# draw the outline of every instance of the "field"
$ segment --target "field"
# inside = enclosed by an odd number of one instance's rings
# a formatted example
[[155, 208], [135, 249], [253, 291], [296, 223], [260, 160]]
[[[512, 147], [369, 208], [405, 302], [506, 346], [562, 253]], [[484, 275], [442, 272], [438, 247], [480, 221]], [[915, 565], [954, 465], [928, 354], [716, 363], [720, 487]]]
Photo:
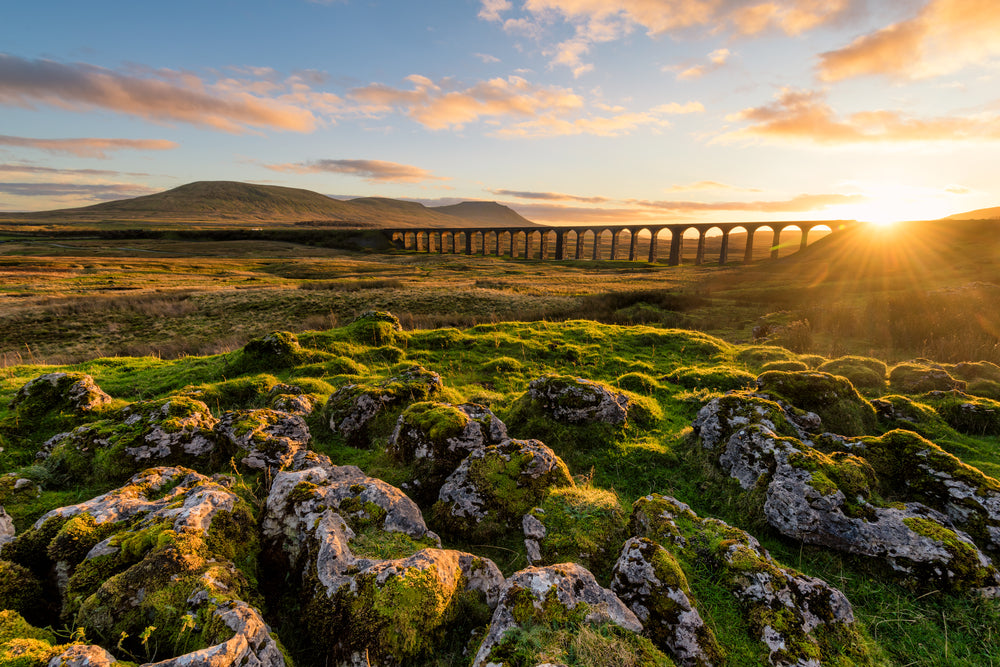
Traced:
[[[828, 237], [775, 262], [674, 267], [638, 262], [551, 261], [393, 252], [359, 252], [273, 241], [202, 241], [12, 238], [0, 244], [0, 448], [0, 498], [21, 536], [12, 557], [44, 582], [56, 557], [81, 558], [98, 537], [61, 529], [36, 563], [27, 555], [44, 533], [28, 529], [43, 513], [114, 489], [147, 463], [130, 459], [136, 414], [182, 404], [210, 423], [263, 417], [279, 388], [295, 386], [313, 405], [304, 415], [311, 450], [391, 484], [411, 489], [430, 528], [443, 536], [445, 546], [490, 558], [508, 577], [528, 564], [520, 517], [490, 534], [454, 527], [433, 498], [411, 485], [427, 471], [389, 447], [398, 418], [437, 435], [454, 427], [454, 405], [471, 402], [489, 407], [515, 438], [537, 438], [553, 449], [572, 475], [573, 487], [535, 499], [566, 534], [561, 558], [585, 563], [607, 587], [628, 520], [650, 493], [673, 496], [703, 517], [717, 517], [756, 536], [781, 566], [822, 579], [846, 594], [857, 621], [847, 630], [801, 637], [730, 590], [733, 574], [716, 558], [735, 538], [712, 537], [703, 550], [675, 548], [676, 563], [725, 658], [718, 664], [765, 665], [769, 650], [757, 637], [764, 619], [787, 634], [789, 655], [822, 657], [821, 664], [982, 665], [999, 661], [1000, 604], [989, 596], [989, 569], [954, 565], [947, 574], [906, 575], [888, 561], [790, 536], [765, 512], [764, 490], [776, 463], [748, 490], [731, 478], [692, 425], [701, 409], [730, 390], [757, 410], [771, 410], [776, 441], [802, 449], [794, 455], [824, 497], [844, 497], [849, 516], [885, 516], [918, 502], [946, 512], [936, 481], [896, 467], [892, 446], [916, 447], [917, 454], [995, 503], [1000, 495], [1000, 372], [999, 363], [996, 242], [981, 222], [944, 234], [935, 226], [890, 238], [883, 232]], [[309, 602], [309, 577], [275, 578], [272, 546], [257, 537], [280, 466], [252, 469], [214, 426], [215, 452], [201, 457], [173, 451], [161, 463], [194, 467], [239, 492], [252, 535], [241, 548], [208, 541], [218, 559], [230, 558], [248, 583], [246, 589], [293, 659], [300, 665], [336, 664], [345, 646], [328, 643], [321, 602]], [[31, 621], [57, 631], [52, 643], [74, 640], [77, 624], [121, 659], [140, 662], [165, 659], [210, 639], [209, 624], [188, 627], [180, 610], [187, 598], [166, 585], [141, 619], [101, 626], [105, 591], [81, 563], [60, 609], [24, 606]], [[641, 665], [672, 664], [648, 643], [636, 646], [604, 626], [587, 635], [576, 618], [526, 622], [505, 647], [529, 665], [545, 660], [576, 666], [618, 664], [624, 652]], [[408, 665], [462, 665], [480, 638], [481, 609], [470, 601], [466, 619], [394, 644], [413, 621], [402, 592], [363, 611], [380, 647]], [[623, 424], [564, 424], [525, 398], [533, 380], [549, 375], [589, 378], [626, 397], [631, 411]], [[111, 401], [89, 412], [77, 412], [50, 395], [42, 405], [18, 394], [30, 379], [55, 371], [89, 374]], [[131, 560], [113, 565], [124, 583], [130, 570], [178, 546], [170, 532], [123, 524], [116, 539]], [[339, 398], [354, 391], [387, 397], [401, 388], [406, 397], [376, 417], [361, 437], [338, 428]], [[352, 550], [385, 558], [409, 556], [422, 545], [391, 539], [351, 514]], [[961, 526], [981, 547], [1000, 518], [967, 507]], [[951, 529], [911, 519], [925, 537], [967, 556]], [[776, 413], [799, 419], [808, 411], [823, 425], [809, 440]], [[442, 387], [420, 390], [406, 383], [418, 367], [441, 374]], [[742, 561], [735, 569], [773, 574], [777, 565]], [[829, 371], [810, 389], [792, 388], [815, 369]], [[866, 444], [869, 454], [821, 434], [826, 430]], [[783, 406], [750, 395], [760, 377], [765, 394]], [[504, 472], [487, 475], [502, 489]]]

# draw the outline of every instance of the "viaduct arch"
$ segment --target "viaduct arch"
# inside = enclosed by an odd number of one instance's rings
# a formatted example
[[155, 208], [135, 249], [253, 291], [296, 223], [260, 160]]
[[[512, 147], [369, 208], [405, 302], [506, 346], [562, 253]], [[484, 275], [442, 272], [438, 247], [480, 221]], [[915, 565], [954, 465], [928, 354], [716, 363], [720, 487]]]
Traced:
[[[742, 251], [742, 262], [753, 262], [755, 237], [758, 230], [765, 229], [772, 231], [769, 257], [778, 258], [783, 232], [795, 230], [800, 232], [799, 251], [807, 246], [809, 232], [818, 227], [826, 227], [835, 232], [854, 225], [856, 221], [840, 220], [815, 221], [703, 223], [643, 225], [556, 226], [386, 229], [382, 230], [397, 248], [414, 251], [472, 255], [489, 255], [552, 260], [582, 259], [597, 260], [627, 259], [631, 261], [659, 262], [665, 253], [668, 266], [680, 265], [687, 243], [696, 244], [694, 264], [705, 264], [708, 232], [716, 230], [716, 238], [721, 235], [718, 258], [719, 266], [727, 263]], [[737, 230], [745, 232], [746, 240], [743, 248], [731, 248], [730, 235]], [[601, 241], [610, 236], [610, 249]]]

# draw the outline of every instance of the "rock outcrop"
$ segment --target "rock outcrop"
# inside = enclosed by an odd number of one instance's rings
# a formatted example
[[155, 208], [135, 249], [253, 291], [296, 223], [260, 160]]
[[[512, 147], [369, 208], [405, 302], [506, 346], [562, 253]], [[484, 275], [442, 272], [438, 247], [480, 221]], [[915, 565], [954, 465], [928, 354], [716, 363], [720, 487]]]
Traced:
[[537, 404], [541, 410], [556, 421], [574, 424], [601, 423], [616, 425], [624, 424], [628, 415], [630, 401], [626, 395], [600, 383], [587, 379], [568, 376], [549, 375], [530, 381], [526, 398]]
[[277, 471], [290, 465], [296, 453], [308, 447], [311, 437], [307, 424], [301, 416], [270, 409], [244, 410], [225, 413], [215, 426], [215, 431], [221, 439], [225, 439], [238, 454], [240, 463], [250, 469]]
[[439, 499], [433, 509], [435, 520], [449, 533], [475, 540], [492, 539], [520, 525], [524, 514], [543, 500], [552, 487], [573, 486], [573, 481], [565, 464], [552, 450], [537, 440], [508, 440], [502, 444], [474, 450], [446, 480], [439, 493]]
[[21, 387], [11, 404], [12, 408], [25, 415], [39, 416], [47, 412], [65, 410], [81, 413], [95, 412], [112, 401], [111, 397], [98, 387], [91, 376], [81, 373], [56, 372], [45, 374], [31, 380]]

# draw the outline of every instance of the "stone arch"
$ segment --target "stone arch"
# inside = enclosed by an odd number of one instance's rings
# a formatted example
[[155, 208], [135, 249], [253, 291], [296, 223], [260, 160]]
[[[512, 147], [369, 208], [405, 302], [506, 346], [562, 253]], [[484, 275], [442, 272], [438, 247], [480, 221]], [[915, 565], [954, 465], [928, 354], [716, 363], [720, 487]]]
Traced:
[[699, 248], [703, 248], [703, 230], [694, 226], [687, 226], [680, 232], [681, 240], [681, 245], [678, 258], [680, 263], [696, 264], [699, 252]]
[[774, 223], [765, 223], [757, 225], [752, 234], [752, 247], [749, 259], [751, 261], [755, 261], [772, 257], [776, 249], [775, 243], [777, 236], [775, 232], [777, 225]]
[[560, 259], [576, 259], [576, 250], [579, 234], [576, 229], [569, 229], [563, 232], [563, 245], [562, 243], [563, 252]]
[[609, 253], [609, 259], [614, 260], [622, 258], [628, 259], [628, 250], [631, 246], [633, 231], [629, 228], [621, 228], [612, 231], [611, 247]]
[[831, 225], [824, 223], [809, 225], [803, 225], [803, 234], [800, 240], [800, 250], [805, 248], [809, 245], [833, 232]]
[[674, 232], [668, 227], [655, 228], [651, 233], [651, 242], [656, 241], [651, 246], [648, 253], [649, 261], [654, 262], [660, 262], [669, 259], [671, 246], [673, 240]]
[[722, 264], [722, 246], [725, 233], [721, 226], [713, 226], [703, 230], [700, 240], [699, 256], [696, 259], [696, 264], [713, 263], [717, 263]]
[[789, 223], [782, 225], [775, 225], [774, 238], [772, 245], [771, 257], [776, 258], [788, 255], [798, 251], [800, 247], [802, 239], [802, 229], [803, 225], [800, 223]]

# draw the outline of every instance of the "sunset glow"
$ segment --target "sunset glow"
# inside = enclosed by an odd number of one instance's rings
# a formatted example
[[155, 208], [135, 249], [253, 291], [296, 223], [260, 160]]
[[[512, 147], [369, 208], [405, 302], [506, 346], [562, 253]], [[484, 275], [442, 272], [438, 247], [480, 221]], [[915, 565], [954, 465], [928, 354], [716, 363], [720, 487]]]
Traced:
[[159, 6], [137, 5], [124, 12], [109, 3], [13, 3], [0, 26], [0, 210], [35, 210], [85, 205], [160, 191], [195, 180], [235, 180], [305, 188], [337, 197], [383, 196], [443, 205], [469, 199], [501, 201], [534, 221], [553, 223], [854, 219], [876, 223], [931, 218], [998, 205], [994, 158], [1000, 134], [999, 4], [977, 0], [926, 0], [898, 3], [733, 0], [729, 2], [530, 0], [485, 0], [437, 4], [309, 0], [269, 3], [247, 0], [236, 13], [189, 0]]

